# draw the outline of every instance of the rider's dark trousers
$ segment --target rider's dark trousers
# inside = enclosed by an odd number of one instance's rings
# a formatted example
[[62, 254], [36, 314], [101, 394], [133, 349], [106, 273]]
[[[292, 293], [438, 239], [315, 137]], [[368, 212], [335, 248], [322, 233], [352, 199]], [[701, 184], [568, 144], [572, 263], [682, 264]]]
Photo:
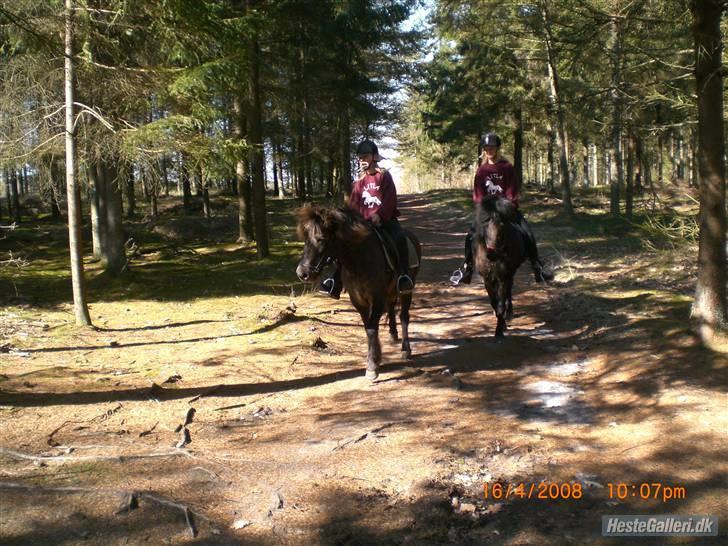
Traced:
[[409, 258], [408, 257], [408, 247], [405, 233], [396, 217], [381, 223], [380, 228], [388, 234], [395, 243], [399, 258], [398, 267], [398, 271], [400, 275], [408, 275]]

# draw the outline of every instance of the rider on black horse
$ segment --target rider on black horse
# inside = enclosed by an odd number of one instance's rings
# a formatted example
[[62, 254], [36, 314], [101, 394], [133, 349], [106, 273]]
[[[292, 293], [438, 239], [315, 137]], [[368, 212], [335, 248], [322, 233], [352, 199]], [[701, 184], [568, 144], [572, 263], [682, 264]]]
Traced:
[[[473, 191], [473, 201], [478, 205], [484, 196], [495, 194], [508, 199], [517, 206], [520, 188], [520, 182], [516, 177], [513, 165], [500, 155], [501, 139], [495, 133], [488, 133], [481, 140], [481, 146], [484, 160], [476, 172]], [[513, 223], [523, 235], [525, 245], [533, 270], [536, 282], [553, 281], [553, 274], [545, 268], [539, 257], [535, 236], [522, 214], [519, 210]], [[465, 240], [465, 261], [462, 267], [454, 271], [450, 278], [451, 285], [457, 286], [462, 283], [470, 283], [473, 272], [473, 242], [474, 226], [471, 225]]]
[[[360, 174], [354, 185], [347, 205], [358, 212], [376, 228], [380, 228], [388, 234], [394, 242], [399, 256], [397, 260], [399, 276], [397, 282], [397, 287], [400, 294], [410, 294], [414, 287], [413, 279], [409, 276], [407, 241], [406, 236], [398, 221], [397, 199], [396, 188], [390, 173], [378, 167], [378, 162], [381, 158], [375, 143], [369, 140], [363, 140], [357, 147]], [[321, 282], [320, 292], [327, 294], [335, 299], [339, 299], [342, 288], [340, 264], [332, 276], [325, 279]]]

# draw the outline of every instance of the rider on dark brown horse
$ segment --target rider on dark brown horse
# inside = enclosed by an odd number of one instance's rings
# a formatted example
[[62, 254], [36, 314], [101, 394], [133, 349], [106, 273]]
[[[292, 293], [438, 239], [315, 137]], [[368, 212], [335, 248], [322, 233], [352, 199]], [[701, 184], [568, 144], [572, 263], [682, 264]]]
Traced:
[[[355, 183], [347, 205], [358, 212], [376, 228], [380, 228], [388, 234], [394, 242], [399, 256], [397, 261], [399, 275], [397, 286], [399, 294], [408, 294], [413, 290], [414, 284], [409, 274], [408, 263], [408, 254], [406, 237], [398, 221], [397, 199], [396, 188], [390, 173], [378, 167], [378, 162], [381, 158], [375, 143], [369, 140], [363, 140], [357, 147], [360, 175]], [[341, 268], [337, 263], [336, 273], [322, 281], [320, 291], [338, 300], [342, 289]]]
[[[501, 140], [496, 134], [488, 133], [481, 140], [484, 160], [476, 172], [473, 191], [473, 201], [477, 204], [487, 195], [498, 195], [506, 198], [518, 206], [518, 200], [520, 189], [520, 182], [515, 174], [513, 165], [500, 155]], [[536, 281], [541, 282], [553, 280], [553, 274], [545, 268], [539, 257], [535, 237], [529, 225], [519, 210], [513, 222], [523, 236]], [[465, 243], [465, 261], [462, 267], [454, 271], [450, 278], [451, 285], [457, 286], [462, 283], [470, 283], [473, 272], [473, 250], [472, 245], [474, 229], [472, 225], [466, 236]]]

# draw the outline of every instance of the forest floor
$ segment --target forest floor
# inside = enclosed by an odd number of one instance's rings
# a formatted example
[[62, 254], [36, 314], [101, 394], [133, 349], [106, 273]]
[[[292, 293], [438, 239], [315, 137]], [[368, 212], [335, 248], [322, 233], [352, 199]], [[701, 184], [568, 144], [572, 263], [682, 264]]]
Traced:
[[[167, 222], [130, 224], [137, 252], [122, 280], [105, 277], [95, 263], [88, 262], [90, 311], [96, 330], [73, 326], [63, 227], [42, 223], [8, 233], [0, 251], [18, 260], [0, 272], [0, 544], [491, 544], [495, 545], [632, 544], [634, 540], [601, 537], [602, 514], [703, 514], [720, 516], [720, 539], [639, 538], [639, 544], [716, 544], [728, 537], [727, 501], [728, 359], [699, 345], [687, 321], [695, 274], [694, 247], [655, 245], [643, 229], [604, 216], [604, 197], [593, 192], [577, 196], [577, 220], [563, 220], [557, 199], [535, 191], [523, 204], [547, 261], [556, 267], [556, 280], [548, 286], [536, 284], [526, 265], [518, 273], [514, 290], [514, 316], [503, 344], [493, 343], [494, 320], [481, 283], [451, 289], [447, 273], [459, 264], [470, 213], [467, 192], [451, 190], [401, 197], [402, 222], [422, 239], [424, 260], [414, 299], [410, 331], [414, 356], [405, 362], [383, 328], [384, 367], [377, 382], [365, 380], [366, 335], [346, 295], [338, 302], [304, 289], [293, 273], [301, 248], [292, 230], [292, 201], [272, 201], [273, 257], [256, 262], [251, 248], [229, 243], [236, 221], [222, 204], [210, 226], [167, 210]], [[184, 423], [193, 407], [196, 412], [186, 427], [191, 442], [178, 449]]]

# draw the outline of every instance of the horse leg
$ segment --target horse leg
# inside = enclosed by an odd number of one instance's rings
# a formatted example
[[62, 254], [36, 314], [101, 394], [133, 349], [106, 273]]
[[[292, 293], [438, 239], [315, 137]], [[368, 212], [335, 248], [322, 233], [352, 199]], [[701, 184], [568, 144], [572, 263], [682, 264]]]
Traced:
[[370, 313], [365, 323], [365, 327], [368, 340], [368, 348], [367, 367], [365, 377], [371, 380], [375, 380], [379, 374], [379, 366], [382, 357], [381, 346], [378, 333], [379, 327], [379, 322], [383, 313], [384, 304], [375, 302], [370, 309]]
[[489, 299], [492, 309], [493, 307], [494, 316], [497, 316], [496, 309], [497, 311], [497, 304], [496, 293], [497, 287], [490, 283], [484, 282], [485, 286]]
[[391, 302], [388, 305], [388, 311], [387, 309], [388, 317], [388, 321], [390, 337], [392, 341], [398, 341], [398, 336], [396, 320], [395, 304]]
[[510, 276], [506, 281], [506, 316], [505, 314], [506, 321], [510, 322], [513, 318], [512, 292], [513, 282], [513, 276]]
[[410, 359], [412, 354], [408, 335], [409, 317], [409, 311], [412, 300], [412, 294], [411, 293], [402, 296], [400, 312], [400, 321], [402, 330], [402, 334], [401, 357], [405, 359]]
[[506, 325], [505, 315], [507, 303], [507, 297], [506, 282], [499, 282], [496, 291], [496, 296], [497, 302], [496, 309], [497, 325], [495, 335], [496, 340], [499, 341], [503, 338]]

